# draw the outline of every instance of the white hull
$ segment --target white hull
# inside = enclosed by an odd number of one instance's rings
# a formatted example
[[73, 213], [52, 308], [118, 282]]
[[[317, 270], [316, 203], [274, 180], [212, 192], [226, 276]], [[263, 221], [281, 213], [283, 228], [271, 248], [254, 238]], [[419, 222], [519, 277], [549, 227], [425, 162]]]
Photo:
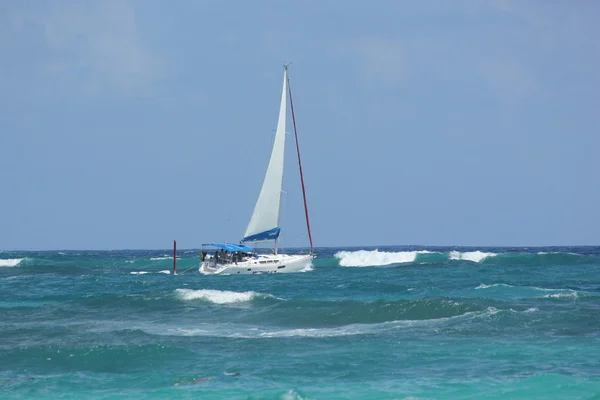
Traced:
[[281, 273], [287, 273], [300, 272], [308, 269], [311, 265], [314, 255], [290, 255], [282, 254], [274, 255], [260, 255], [256, 258], [247, 259], [236, 263], [216, 264], [212, 258], [204, 261], [200, 264], [199, 272], [203, 274], [217, 274], [221, 275], [244, 274]]

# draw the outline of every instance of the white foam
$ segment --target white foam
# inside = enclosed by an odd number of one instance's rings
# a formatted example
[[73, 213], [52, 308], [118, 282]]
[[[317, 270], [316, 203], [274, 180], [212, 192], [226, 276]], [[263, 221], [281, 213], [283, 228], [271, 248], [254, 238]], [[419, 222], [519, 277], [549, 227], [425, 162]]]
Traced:
[[314, 271], [314, 266], [313, 268], [312, 264], [310, 264], [308, 265], [298, 272], [307, 272]]
[[13, 267], [19, 265], [24, 259], [25, 258], [20, 258], [18, 259], [0, 259], [0, 267]]
[[134, 271], [130, 272], [130, 274], [135, 275], [140, 275], [147, 274], [150, 272], [146, 271]]
[[578, 297], [578, 293], [575, 291], [571, 291], [567, 293], [559, 293], [549, 294], [542, 297], [546, 298], [576, 298]]
[[394, 252], [388, 252], [376, 250], [360, 250], [358, 251], [340, 251], [335, 254], [334, 257], [338, 258], [340, 266], [347, 267], [356, 267], [379, 266], [400, 263], [407, 263], [414, 262], [418, 254], [431, 253], [428, 251], [416, 251]]
[[499, 283], [497, 284], [492, 284], [488, 285], [484, 284], [481, 284], [477, 287], [474, 289], [486, 289], [496, 287], [514, 287], [512, 286], [507, 284]]
[[255, 339], [286, 338], [298, 337], [319, 338], [366, 335], [385, 331], [418, 327], [429, 327], [450, 322], [454, 320], [481, 318], [486, 318], [501, 311], [492, 307], [489, 307], [485, 310], [468, 312], [464, 314], [448, 317], [420, 320], [395, 320], [371, 324], [359, 323], [327, 328], [304, 328], [273, 330], [263, 327], [242, 326], [233, 324], [204, 324], [200, 327], [188, 328], [170, 328], [165, 331], [163, 327], [144, 327], [140, 329], [152, 334], [175, 336], [200, 336], [211, 337], [215, 336], [222, 337]]
[[302, 397], [297, 393], [293, 390], [291, 389], [281, 396], [281, 400], [306, 400], [306, 399]]
[[176, 293], [184, 300], [195, 300], [199, 299], [208, 301], [217, 304], [230, 304], [234, 303], [247, 302], [262, 295], [253, 291], [241, 292], [226, 291], [202, 289], [201, 290], [183, 289], [176, 289]]
[[153, 257], [149, 259], [152, 261], [169, 260], [171, 260], [174, 258], [172, 256], [165, 256], [161, 257]]
[[162, 270], [157, 273], [167, 274], [171, 274], [171, 271], [169, 270]]
[[463, 260], [475, 262], [480, 262], [484, 260], [489, 257], [493, 257], [497, 255], [496, 253], [476, 251], [472, 252], [464, 252], [452, 251], [450, 254], [450, 260]]
[[302, 337], [319, 338], [367, 335], [377, 333], [402, 329], [426, 329], [466, 319], [486, 318], [502, 311], [489, 306], [486, 310], [473, 311], [458, 315], [447, 317], [419, 320], [396, 320], [370, 324], [364, 323], [351, 324], [335, 327], [282, 329], [261, 325], [250, 325], [233, 323], [197, 322], [190, 326], [167, 327], [163, 324], [147, 323], [140, 323], [133, 325], [129, 322], [119, 321], [109, 324], [103, 322], [93, 331], [113, 331], [119, 329], [138, 329], [152, 335], [169, 336], [187, 336], [230, 338], [259, 339]]

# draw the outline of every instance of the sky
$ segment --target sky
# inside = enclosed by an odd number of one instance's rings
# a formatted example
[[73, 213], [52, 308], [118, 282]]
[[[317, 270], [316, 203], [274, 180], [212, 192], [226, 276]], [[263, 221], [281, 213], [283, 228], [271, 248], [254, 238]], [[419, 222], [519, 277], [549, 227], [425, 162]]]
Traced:
[[[248, 224], [267, 166], [276, 126], [284, 62], [291, 62], [290, 75], [315, 246], [423, 245], [518, 246], [600, 245], [600, 40], [600, 1], [469, 0], [412, 2], [408, 1], [191, 1], [125, 0], [83, 1], [0, 1], [0, 249], [138, 249], [169, 248], [175, 238], [180, 248], [198, 248], [202, 243], [218, 241], [238, 242]], [[304, 246], [308, 244], [293, 136], [287, 135], [281, 246]]]

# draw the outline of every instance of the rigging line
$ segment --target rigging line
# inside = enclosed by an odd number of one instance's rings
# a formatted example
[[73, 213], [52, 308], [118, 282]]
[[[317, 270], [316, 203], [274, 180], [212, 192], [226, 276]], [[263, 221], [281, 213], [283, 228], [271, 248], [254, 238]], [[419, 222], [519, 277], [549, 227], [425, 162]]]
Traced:
[[181, 275], [184, 274], [190, 270], [194, 268], [196, 268], [195, 264], [194, 266], [191, 267], [187, 269], [182, 272], [177, 274], [177, 275]]
[[[307, 204], [305, 187], [304, 183], [302, 166], [301, 161], [299, 145], [296, 123], [295, 115], [293, 106], [293, 102], [291, 88], [288, 75], [287, 79], [289, 98], [290, 96], [290, 106], [291, 110], [294, 129], [296, 145], [299, 167], [302, 189], [304, 204], [306, 220], [308, 234], [311, 250], [311, 254], [313, 251], [313, 244], [311, 231], [310, 226], [309, 216]], [[287, 65], [285, 68], [287, 69]]]

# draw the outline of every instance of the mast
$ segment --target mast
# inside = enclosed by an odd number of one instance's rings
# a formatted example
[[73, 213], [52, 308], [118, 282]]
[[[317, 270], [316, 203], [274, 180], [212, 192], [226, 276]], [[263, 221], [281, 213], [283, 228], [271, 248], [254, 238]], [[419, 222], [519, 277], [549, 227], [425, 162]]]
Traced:
[[[299, 145], [297, 130], [296, 122], [293, 105], [292, 94], [288, 75], [287, 80], [288, 92], [289, 94], [291, 111], [293, 123], [298, 160], [299, 166], [304, 205], [306, 221], [307, 228], [310, 245], [311, 255], [313, 252], [313, 244], [311, 231], [310, 227], [309, 214], [307, 204], [305, 185], [304, 183], [302, 166], [301, 161]], [[287, 65], [286, 70], [287, 72]]]

